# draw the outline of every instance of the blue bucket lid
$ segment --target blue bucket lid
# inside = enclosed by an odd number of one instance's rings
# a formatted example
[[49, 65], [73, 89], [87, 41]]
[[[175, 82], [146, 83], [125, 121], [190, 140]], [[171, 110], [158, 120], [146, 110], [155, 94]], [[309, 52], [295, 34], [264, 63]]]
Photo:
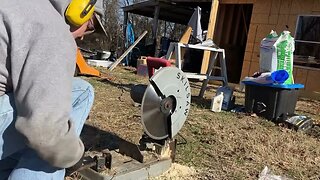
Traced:
[[271, 73], [271, 79], [274, 80], [272, 81], [277, 83], [279, 84], [283, 84], [289, 77], [289, 73], [285, 70], [278, 70]]
[[250, 81], [242, 81], [242, 83], [244, 83], [246, 85], [254, 85], [259, 86], [270, 87], [274, 88], [289, 89], [303, 89], [304, 87], [304, 85], [302, 84], [262, 84]]

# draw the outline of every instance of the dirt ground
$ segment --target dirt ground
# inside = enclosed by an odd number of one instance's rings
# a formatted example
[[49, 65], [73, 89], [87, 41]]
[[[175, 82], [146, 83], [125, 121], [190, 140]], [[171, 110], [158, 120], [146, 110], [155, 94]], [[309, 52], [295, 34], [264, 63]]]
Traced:
[[[275, 124], [262, 118], [242, 113], [223, 112], [219, 113], [210, 112], [210, 100], [214, 93], [217, 86], [211, 85], [206, 92], [204, 98], [197, 97], [201, 84], [197, 82], [189, 82], [192, 86], [192, 102], [190, 112], [186, 122], [177, 137], [178, 141], [176, 163], [171, 170], [156, 179], [256, 179], [265, 166], [271, 169], [274, 174], [294, 179], [320, 179], [320, 128], [316, 129], [309, 133], [297, 132]], [[140, 120], [140, 108], [133, 105], [130, 95], [130, 88], [137, 84], [148, 84], [148, 78], [140, 77], [135, 74], [135, 69], [117, 67], [113, 72], [104, 72], [102, 78], [84, 77], [95, 87], [95, 100], [93, 108], [82, 135], [87, 150], [98, 151], [106, 148], [113, 149], [117, 148], [116, 141], [122, 138], [137, 144], [143, 132]], [[314, 120], [316, 124], [320, 124], [320, 101], [305, 99], [300, 99], [297, 104], [296, 113], [309, 116]], [[236, 104], [244, 104], [244, 94], [239, 91], [235, 91]], [[77, 174], [73, 179], [82, 179]]]

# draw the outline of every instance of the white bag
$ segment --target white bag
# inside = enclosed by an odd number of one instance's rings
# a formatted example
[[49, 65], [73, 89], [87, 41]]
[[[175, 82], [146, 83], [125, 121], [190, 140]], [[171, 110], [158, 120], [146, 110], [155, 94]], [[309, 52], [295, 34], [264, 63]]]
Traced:
[[292, 72], [293, 70], [293, 53], [295, 49], [294, 44], [294, 40], [291, 36], [289, 31], [283, 31], [279, 37], [276, 32], [272, 30], [270, 34], [265, 38], [261, 41], [260, 48], [260, 72], [273, 72], [277, 70], [285, 70], [288, 72], [289, 76], [288, 80], [283, 84], [294, 84]]

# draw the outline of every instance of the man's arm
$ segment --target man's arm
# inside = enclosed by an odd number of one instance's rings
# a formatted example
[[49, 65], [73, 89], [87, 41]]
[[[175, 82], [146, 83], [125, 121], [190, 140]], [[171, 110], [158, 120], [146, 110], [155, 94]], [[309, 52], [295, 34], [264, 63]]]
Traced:
[[11, 66], [11, 76], [17, 112], [16, 129], [26, 137], [26, 142], [28, 146], [36, 151], [40, 157], [56, 167], [63, 168], [69, 167], [75, 164], [81, 157], [85, 148], [79, 137], [76, 135], [74, 127], [70, 119], [71, 103], [72, 78], [75, 70], [76, 46], [67, 26], [61, 17], [55, 10], [48, 1], [36, 0], [31, 0], [12, 5], [10, 11], [17, 13], [14, 15], [8, 13], [7, 21], [7, 29], [10, 39], [8, 59]]

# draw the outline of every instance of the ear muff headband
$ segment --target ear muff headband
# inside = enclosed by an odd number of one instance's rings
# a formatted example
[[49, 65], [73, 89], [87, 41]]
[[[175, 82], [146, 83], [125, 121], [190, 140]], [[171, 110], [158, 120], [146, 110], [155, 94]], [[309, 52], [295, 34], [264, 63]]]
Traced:
[[90, 0], [89, 2], [83, 11], [81, 12], [82, 16], [85, 16], [92, 10], [90, 9], [94, 8], [94, 6], [97, 0]]
[[66, 9], [65, 16], [69, 23], [70, 23], [75, 26], [80, 26], [89, 20], [92, 16], [94, 12], [94, 6], [97, 0], [72, 0], [69, 4], [68, 8]]

